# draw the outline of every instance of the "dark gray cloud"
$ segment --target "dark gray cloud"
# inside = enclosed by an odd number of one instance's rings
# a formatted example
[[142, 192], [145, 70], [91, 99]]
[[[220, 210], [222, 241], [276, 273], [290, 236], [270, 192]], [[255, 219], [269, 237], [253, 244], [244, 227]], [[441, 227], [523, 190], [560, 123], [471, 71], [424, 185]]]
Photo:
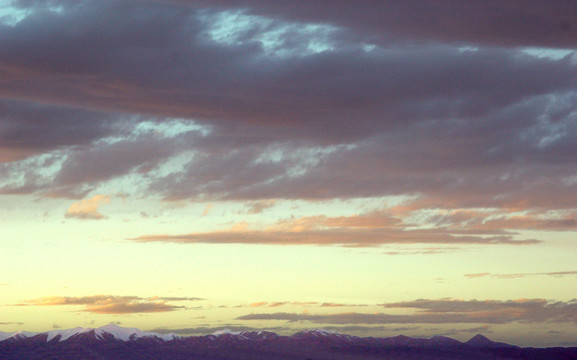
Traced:
[[577, 6], [572, 0], [554, 0], [550, 1], [534, 0], [473, 0], [465, 2], [454, 0], [428, 1], [411, 0], [400, 2], [392, 0], [362, 0], [353, 2], [320, 0], [286, 2], [280, 3], [263, 0], [171, 0], [178, 3], [241, 9], [256, 14], [303, 22], [326, 23], [352, 30], [364, 38], [368, 38], [374, 41], [409, 40], [417, 42], [445, 42], [477, 45], [554, 47], [571, 48], [576, 46], [577, 22]]
[[[84, 145], [107, 136], [121, 136], [129, 133], [135, 123], [130, 115], [123, 117], [119, 114], [113, 114], [105, 112], [98, 112], [81, 109], [5, 99], [0, 99], [0, 148], [2, 152], [0, 162], [18, 161], [30, 156], [36, 155], [51, 151]], [[117, 121], [120, 116], [123, 122]]]
[[504, 324], [518, 322], [538, 323], [543, 322], [577, 322], [576, 310], [577, 302], [548, 301], [543, 299], [511, 300], [506, 301], [492, 300], [481, 301], [473, 300], [468, 301], [462, 300], [419, 300], [406, 302], [382, 304], [386, 308], [403, 308], [417, 310], [414, 314], [402, 315], [382, 313], [339, 313], [335, 314], [255, 313], [238, 317], [239, 320], [281, 320], [293, 322], [299, 322], [303, 321], [322, 324], [426, 324], [476, 323], [483, 324]]
[[[577, 152], [576, 63], [571, 55], [560, 58], [530, 56], [521, 46], [574, 47], [574, 3], [569, 1], [473, 1], [465, 5], [455, 1], [420, 2], [362, 1], [363, 5], [341, 2], [328, 4], [319, 0], [282, 4], [256, 0], [236, 1], [103, 1], [53, 2], [19, 1], [15, 5], [30, 9], [30, 14], [15, 26], [0, 24], [0, 143], [3, 161], [11, 161], [0, 169], [2, 194], [35, 194], [84, 198], [104, 183], [132, 176], [139, 185], [125, 190], [175, 200], [249, 200], [261, 205], [272, 199], [325, 199], [403, 195], [417, 197], [413, 208], [475, 208], [572, 209], [576, 207], [575, 156]], [[163, 124], [175, 117], [204, 126], [203, 131], [189, 131], [171, 137], [136, 131], [143, 120]], [[219, 30], [214, 25], [224, 9], [237, 9], [269, 17], [244, 24], [221, 21]], [[317, 31], [326, 35], [304, 34], [303, 22], [334, 24], [340, 29]], [[278, 32], [284, 34], [271, 52], [265, 37]], [[230, 32], [234, 24], [238, 29], [225, 41], [212, 37], [213, 31]], [[162, 170], [163, 163], [182, 155], [180, 165]], [[544, 218], [543, 228], [552, 229], [555, 219]], [[61, 11], [50, 11], [50, 6], [62, 5]], [[377, 46], [369, 50], [365, 45], [374, 42]]]

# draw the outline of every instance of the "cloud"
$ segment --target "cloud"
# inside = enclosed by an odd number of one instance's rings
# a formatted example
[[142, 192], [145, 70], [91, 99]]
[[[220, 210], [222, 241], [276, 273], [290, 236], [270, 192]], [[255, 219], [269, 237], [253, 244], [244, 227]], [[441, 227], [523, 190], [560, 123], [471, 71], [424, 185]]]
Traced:
[[206, 205], [201, 216], [203, 216], [203, 217], [208, 215], [212, 209], [214, 204], [210, 203]]
[[200, 300], [200, 298], [176, 297], [159, 297], [145, 298], [133, 296], [93, 295], [95, 296], [73, 297], [47, 297], [35, 299], [17, 305], [22, 306], [46, 306], [83, 305], [85, 308], [81, 311], [97, 314], [117, 314], [150, 313], [176, 311], [186, 308], [183, 306], [178, 306], [167, 304], [167, 302], [178, 301], [191, 301]]
[[483, 273], [479, 273], [465, 274], [465, 277], [471, 278], [475, 278], [488, 277], [499, 279], [512, 279], [530, 277], [577, 277], [577, 271], [560, 271], [558, 272], [551, 272], [529, 273], [519, 273], [505, 274]]
[[3, 153], [0, 158], [0, 162], [11, 162], [20, 160], [49, 151], [64, 149], [69, 149], [75, 146], [83, 145], [113, 134], [120, 135], [129, 132], [135, 124], [124, 116], [122, 124], [114, 120], [121, 115], [105, 112], [101, 112], [56, 105], [42, 104], [26, 101], [0, 99], [0, 147]]
[[64, 217], [69, 218], [99, 220], [106, 218], [106, 216], [102, 215], [98, 210], [102, 203], [106, 203], [110, 202], [110, 197], [106, 195], [96, 195], [89, 199], [82, 200], [71, 205], [67, 211]]
[[575, 46], [575, 19], [571, 16], [577, 9], [572, 1], [556, 0], [545, 3], [538, 0], [525, 1], [515, 0], [504, 2], [497, 0], [472, 0], [465, 4], [452, 1], [443, 1], [424, 3], [414, 0], [405, 1], [401, 3], [389, 0], [360, 0], [353, 4], [345, 2], [328, 4], [321, 0], [316, 0], [283, 4], [271, 3], [265, 0], [245, 0], [240, 5], [238, 1], [225, 0], [172, 0], [177, 3], [205, 6], [242, 9], [254, 14], [308, 23], [327, 23], [353, 31], [366, 38], [380, 42], [402, 39], [417, 43], [432, 42], [441, 42], [471, 45], [556, 47], [570, 48]]
[[219, 244], [250, 244], [273, 245], [334, 245], [364, 247], [379, 246], [385, 244], [440, 244], [463, 245], [527, 245], [536, 244], [541, 241], [530, 239], [515, 239], [514, 234], [501, 231], [494, 231], [459, 229], [454, 230], [445, 228], [425, 229], [410, 229], [411, 224], [403, 224], [401, 220], [383, 212], [372, 212], [366, 214], [336, 217], [318, 216], [295, 218], [280, 221], [268, 228], [260, 230], [252, 230], [246, 226], [226, 231], [220, 231], [175, 235], [145, 235], [127, 240], [138, 242], [198, 243]]
[[466, 323], [495, 324], [505, 324], [517, 322], [533, 323], [554, 322], [577, 322], [576, 310], [577, 306], [576, 302], [564, 302], [558, 301], [552, 302], [542, 299], [512, 300], [505, 301], [491, 300], [487, 301], [443, 299], [439, 300], [419, 300], [407, 302], [381, 304], [386, 308], [409, 309], [416, 310], [414, 314], [360, 313], [314, 314], [304, 313], [300, 314], [283, 312], [271, 313], [255, 313], [238, 317], [237, 320], [279, 320], [293, 322], [308, 322], [322, 324], [387, 324], [391, 323], [400, 324], [462, 324]]
[[284, 306], [295, 306], [312, 307], [316, 306], [323, 307], [349, 307], [368, 306], [361, 304], [346, 304], [327, 302], [309, 302], [287, 301], [280, 301], [274, 302], [261, 301], [257, 302], [249, 303], [248, 307], [263, 307], [274, 308]]
[[[15, 2], [27, 15], [23, 21], [0, 28], [0, 192], [81, 199], [93, 196], [110, 184], [133, 196], [211, 202], [225, 200], [245, 202], [249, 214], [257, 214], [283, 200], [322, 200], [404, 196], [414, 198], [413, 211], [493, 209], [496, 213], [467, 217], [462, 213], [437, 219], [446, 233], [390, 232], [390, 237], [408, 243], [431, 237], [431, 243], [520, 243], [504, 234], [488, 237], [459, 235], [457, 231], [575, 230], [576, 186], [573, 154], [577, 152], [576, 107], [577, 66], [572, 55], [530, 51], [525, 46], [573, 49], [576, 42], [573, 1], [556, 0], [543, 5], [543, 1], [473, 1], [469, 3], [361, 0], [362, 5], [343, 2], [329, 6], [318, 0], [283, 4], [260, 0], [234, 1], [157, 1], [105, 0], [96, 2], [66, 3], [58, 13], [34, 2]], [[287, 243], [360, 245], [324, 230], [308, 234], [254, 232], [255, 243], [272, 243], [270, 234]], [[249, 242], [240, 234], [223, 232], [165, 237], [169, 241], [194, 242]], [[387, 243], [389, 234], [376, 235], [367, 229], [352, 231], [344, 236], [367, 238], [366, 243]], [[87, 218], [103, 217], [97, 211], [71, 215]]]
[[430, 248], [426, 248], [418, 250], [406, 250], [386, 251], [382, 253], [391, 256], [404, 255], [434, 255], [459, 251], [462, 249], [451, 247], [432, 247]]
[[274, 199], [270, 199], [268, 200], [258, 201], [254, 202], [250, 202], [245, 205], [247, 208], [247, 212], [250, 214], [259, 214], [268, 209], [272, 207], [277, 203]]
[[427, 329], [425, 330], [435, 331], [436, 334], [440, 335], [449, 336], [453, 336], [464, 333], [471, 334], [479, 334], [479, 333], [483, 334], [494, 333], [490, 326], [484, 324], [484, 326], [465, 328], [442, 329], [434, 328], [436, 329]]
[[168, 305], [164, 303], [115, 303], [99, 305], [88, 305], [84, 311], [96, 314], [120, 314], [143, 313], [167, 312], [185, 308], [181, 306]]
[[175, 235], [146, 235], [134, 238], [129, 238], [128, 240], [142, 243], [153, 242], [181, 243], [186, 244], [202, 243], [209, 244], [237, 244], [260, 245], [319, 245], [324, 246], [331, 245], [361, 247], [371, 247], [386, 244], [441, 244], [464, 245], [531, 245], [541, 242], [533, 239], [523, 240], [515, 240], [510, 236], [480, 236], [454, 235], [441, 231], [358, 231], [319, 230], [315, 231], [290, 232], [272, 231], [229, 231], [191, 234]]
[[196, 301], [205, 300], [204, 298], [194, 297], [163, 297], [155, 296], [153, 297], [147, 298], [145, 299], [149, 301], [153, 300], [170, 301]]

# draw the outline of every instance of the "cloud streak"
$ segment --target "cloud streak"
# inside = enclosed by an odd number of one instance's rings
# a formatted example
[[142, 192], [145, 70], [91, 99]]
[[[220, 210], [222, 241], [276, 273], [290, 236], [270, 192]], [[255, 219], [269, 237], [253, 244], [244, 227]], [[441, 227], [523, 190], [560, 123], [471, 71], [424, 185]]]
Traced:
[[321, 0], [283, 4], [270, 3], [265, 0], [248, 0], [240, 2], [229, 0], [210, 1], [206, 0], [172, 0], [177, 3], [196, 5], [244, 9], [251, 13], [303, 22], [326, 23], [346, 28], [375, 41], [407, 40], [419, 43], [430, 41], [435, 42], [477, 45], [554, 47], [569, 48], [574, 47], [576, 41], [574, 37], [576, 24], [574, 15], [577, 9], [573, 2], [565, 0], [555, 0], [550, 2], [513, 0], [502, 1], [496, 0], [473, 0], [464, 4], [453, 0], [424, 3], [415, 0], [411, 0], [400, 3], [389, 0], [361, 0], [353, 4], [345, 2], [331, 3]]
[[381, 304], [386, 308], [406, 309], [417, 310], [412, 314], [403, 315], [382, 313], [357, 313], [317, 314], [301, 313], [303, 314], [281, 312], [273, 313], [256, 313], [240, 316], [237, 320], [276, 320], [294, 322], [309, 322], [319, 324], [386, 324], [390, 323], [401, 324], [462, 324], [466, 323], [493, 324], [506, 324], [518, 322], [532, 323], [555, 322], [572, 322], [577, 323], [575, 312], [577, 305], [576, 301], [564, 302], [559, 301], [553, 302], [542, 299], [512, 300], [505, 301], [491, 300], [482, 301], [472, 300], [420, 300], [405, 302]]
[[274, 225], [264, 230], [252, 230], [244, 226], [240, 228], [226, 231], [220, 231], [175, 235], [145, 235], [127, 240], [138, 242], [161, 242], [191, 244], [197, 243], [220, 244], [298, 245], [318, 245], [322, 246], [331, 245], [361, 247], [370, 247], [388, 244], [430, 244], [463, 245], [528, 245], [537, 244], [541, 241], [533, 239], [516, 239], [513, 233], [498, 231], [441, 228], [429, 229], [411, 229], [411, 224], [403, 224], [399, 218], [395, 218], [384, 212], [373, 212], [365, 214], [350, 216], [331, 217], [321, 216], [305, 217], [279, 221]]
[[125, 314], [148, 313], [167, 312], [185, 309], [185, 307], [168, 304], [167, 302], [184, 301], [192, 301], [201, 300], [200, 298], [178, 297], [160, 297], [144, 298], [136, 296], [93, 295], [95, 296], [73, 297], [63, 297], [59, 296], [34, 299], [17, 306], [63, 306], [67, 305], [78, 306], [85, 306], [82, 311], [95, 314]]
[[556, 272], [548, 272], [526, 273], [498, 274], [499, 273], [477, 273], [465, 274], [465, 277], [470, 278], [476, 278], [489, 277], [499, 279], [513, 279], [531, 277], [577, 277], [577, 271], [560, 271]]

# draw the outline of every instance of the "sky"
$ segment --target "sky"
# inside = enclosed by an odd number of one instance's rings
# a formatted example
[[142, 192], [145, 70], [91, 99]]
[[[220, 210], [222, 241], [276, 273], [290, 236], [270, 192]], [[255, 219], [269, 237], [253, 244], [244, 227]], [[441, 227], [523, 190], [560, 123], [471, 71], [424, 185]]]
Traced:
[[500, 341], [529, 346], [577, 346], [577, 54], [577, 2], [572, 0], [282, 0], [0, 0], [0, 332], [37, 331], [118, 324], [150, 331], [197, 335], [223, 330], [269, 329], [284, 335], [316, 327], [359, 336], [449, 336], [463, 341], [478, 333]]

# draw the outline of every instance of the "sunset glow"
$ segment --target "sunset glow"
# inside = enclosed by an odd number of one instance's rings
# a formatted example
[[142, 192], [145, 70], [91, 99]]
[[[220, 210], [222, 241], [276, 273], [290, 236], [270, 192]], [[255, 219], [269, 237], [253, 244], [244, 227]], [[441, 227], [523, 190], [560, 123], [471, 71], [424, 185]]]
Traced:
[[450, 336], [464, 341], [479, 332], [499, 341], [528, 346], [577, 346], [577, 57], [577, 2], [571, 0], [527, 1], [516, 0], [426, 1], [114, 0], [0, 0], [0, 332], [40, 331], [119, 324], [148, 331], [195, 336], [221, 330], [269, 329], [284, 335], [316, 327], [359, 336]]

